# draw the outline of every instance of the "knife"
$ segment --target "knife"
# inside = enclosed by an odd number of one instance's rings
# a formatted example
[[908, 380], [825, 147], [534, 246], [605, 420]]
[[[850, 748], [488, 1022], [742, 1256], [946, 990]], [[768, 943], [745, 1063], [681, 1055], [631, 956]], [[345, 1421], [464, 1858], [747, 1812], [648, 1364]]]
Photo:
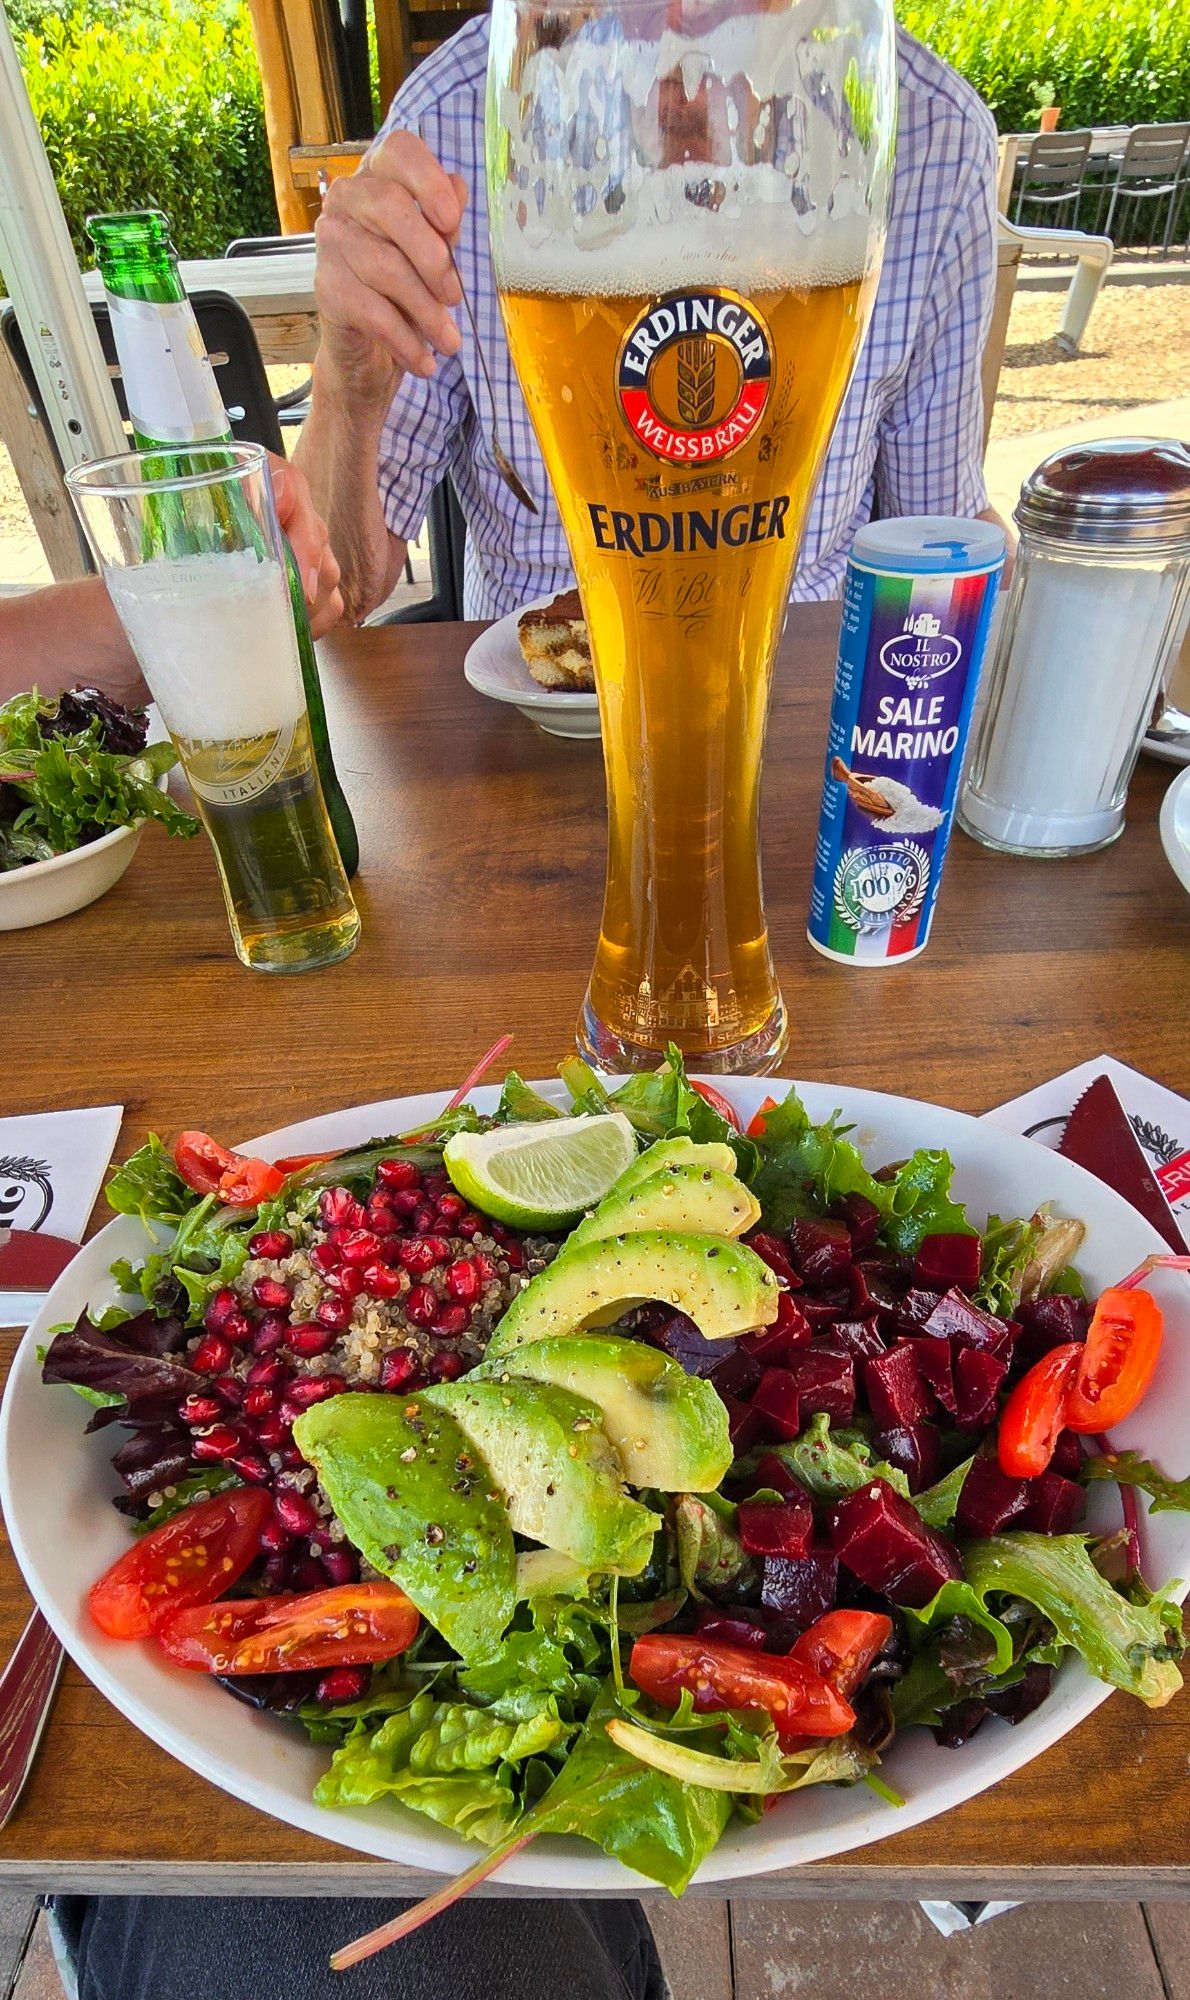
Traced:
[[1128, 1115], [1109, 1077], [1105, 1074], [1094, 1079], [1073, 1106], [1057, 1151], [1086, 1169], [1128, 1201], [1152, 1225], [1176, 1254], [1184, 1254], [1189, 1247], [1129, 1122]]

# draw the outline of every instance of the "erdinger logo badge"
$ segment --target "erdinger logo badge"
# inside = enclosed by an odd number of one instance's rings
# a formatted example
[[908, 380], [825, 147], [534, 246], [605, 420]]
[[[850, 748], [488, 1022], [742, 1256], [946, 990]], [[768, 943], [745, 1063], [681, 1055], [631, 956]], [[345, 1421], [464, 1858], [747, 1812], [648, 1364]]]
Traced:
[[703, 464], [725, 458], [740, 447], [754, 431], [769, 397], [772, 368], [772, 338], [760, 314], [745, 298], [726, 290], [692, 290], [669, 294], [640, 315], [625, 337], [617, 364], [617, 390], [622, 414], [635, 439], [658, 458], [674, 464]]

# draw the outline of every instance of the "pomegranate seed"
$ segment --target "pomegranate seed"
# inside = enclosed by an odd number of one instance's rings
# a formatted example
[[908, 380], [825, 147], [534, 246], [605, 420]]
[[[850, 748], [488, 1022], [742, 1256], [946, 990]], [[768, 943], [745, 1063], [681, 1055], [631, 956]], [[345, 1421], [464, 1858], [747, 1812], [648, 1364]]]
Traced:
[[325, 1353], [335, 1342], [337, 1335], [334, 1329], [315, 1324], [305, 1324], [291, 1330], [289, 1344], [293, 1353], [304, 1358], [311, 1358]]
[[463, 1258], [450, 1264], [445, 1274], [446, 1290], [453, 1299], [467, 1303], [473, 1302], [478, 1296], [480, 1288], [479, 1274], [474, 1263]]
[[430, 1373], [435, 1380], [446, 1381], [457, 1379], [462, 1372], [463, 1366], [462, 1357], [455, 1351], [447, 1350], [435, 1355], [430, 1364]]
[[223, 1375], [215, 1379], [213, 1386], [214, 1390], [225, 1403], [234, 1408], [238, 1408], [244, 1399], [244, 1383], [235, 1375]]
[[286, 1469], [293, 1470], [302, 1467], [305, 1463], [302, 1453], [294, 1443], [290, 1442], [281, 1446], [279, 1452], [283, 1465]]
[[426, 1197], [435, 1201], [449, 1190], [450, 1184], [445, 1172], [437, 1170], [424, 1174], [422, 1185]]
[[291, 1588], [303, 1592], [313, 1592], [325, 1588], [325, 1578], [320, 1562], [312, 1556], [307, 1556], [293, 1564], [290, 1573]]
[[403, 1239], [397, 1247], [396, 1254], [398, 1262], [406, 1271], [415, 1276], [425, 1276], [435, 1263], [435, 1256], [426, 1239]]
[[240, 1302], [236, 1293], [230, 1287], [223, 1287], [214, 1294], [208, 1304], [204, 1314], [203, 1324], [207, 1331], [220, 1332], [229, 1313], [240, 1310]]
[[358, 1269], [343, 1266], [339, 1269], [327, 1274], [327, 1282], [336, 1296], [350, 1303], [364, 1291], [365, 1285], [364, 1277]]
[[323, 1275], [328, 1275], [338, 1268], [340, 1260], [338, 1249], [328, 1239], [314, 1245], [309, 1254], [314, 1265]]
[[265, 1457], [257, 1449], [241, 1450], [230, 1461], [233, 1468], [248, 1483], [262, 1485], [269, 1483], [272, 1476], [271, 1469]]
[[444, 1265], [451, 1261], [453, 1253], [449, 1240], [444, 1236], [435, 1234], [422, 1238], [426, 1250], [431, 1253], [433, 1264], [438, 1265]]
[[343, 1392], [347, 1386], [344, 1378], [338, 1375], [330, 1375], [308, 1378], [293, 1383], [289, 1391], [287, 1401], [296, 1405], [299, 1410], [306, 1408], [319, 1401]]
[[282, 1552], [270, 1555], [261, 1572], [261, 1581], [267, 1594], [275, 1594], [284, 1590], [288, 1581], [288, 1560]]
[[253, 1323], [245, 1311], [237, 1310], [227, 1314], [223, 1321], [220, 1335], [224, 1340], [235, 1345], [244, 1345], [250, 1341], [253, 1330]]
[[450, 1338], [456, 1337], [466, 1330], [470, 1321], [470, 1313], [468, 1307], [460, 1303], [441, 1305], [433, 1322], [433, 1330], [440, 1335]]
[[389, 1391], [397, 1391], [410, 1388], [418, 1377], [417, 1361], [407, 1349], [398, 1349], [387, 1354], [382, 1362], [379, 1380], [381, 1389]]
[[521, 1271], [524, 1266], [524, 1256], [520, 1244], [509, 1242], [502, 1245], [502, 1255], [510, 1271]]
[[256, 1259], [279, 1260], [284, 1259], [292, 1253], [294, 1246], [293, 1238], [288, 1232], [277, 1230], [259, 1231], [251, 1237], [248, 1244], [249, 1255]]
[[439, 1305], [438, 1297], [428, 1286], [418, 1284], [412, 1287], [405, 1298], [405, 1310], [408, 1317], [414, 1324], [428, 1327], [433, 1321]]
[[223, 1413], [222, 1405], [216, 1396], [212, 1395], [191, 1394], [182, 1401], [179, 1411], [183, 1423], [194, 1426], [205, 1426], [216, 1422]]
[[261, 1548], [267, 1553], [273, 1555], [282, 1554], [289, 1548], [292, 1538], [280, 1522], [274, 1517], [265, 1522], [260, 1531], [259, 1540]]
[[333, 1706], [361, 1700], [368, 1691], [371, 1675], [367, 1667], [336, 1667], [322, 1676], [315, 1689], [315, 1699], [322, 1704]]
[[350, 1266], [362, 1267], [376, 1259], [380, 1251], [380, 1240], [374, 1232], [362, 1228], [349, 1232], [342, 1246], [342, 1262]]
[[319, 1207], [319, 1218], [328, 1229], [359, 1229], [363, 1218], [363, 1207], [344, 1187], [325, 1189], [320, 1198]]
[[386, 1196], [375, 1195], [370, 1198], [365, 1207], [365, 1227], [376, 1232], [382, 1236], [395, 1230], [397, 1223], [397, 1216]]
[[495, 1221], [490, 1221], [488, 1228], [488, 1233], [496, 1243], [502, 1244], [512, 1240], [507, 1227]]
[[343, 1585], [357, 1581], [359, 1574], [358, 1562], [352, 1552], [346, 1549], [331, 1549], [324, 1552], [321, 1560], [326, 1579], [333, 1585]]
[[192, 1453], [195, 1460], [202, 1462], [226, 1462], [241, 1450], [241, 1440], [239, 1434], [227, 1424], [216, 1424], [208, 1430], [195, 1436], [192, 1443]]
[[271, 1453], [280, 1451], [289, 1441], [289, 1426], [279, 1412], [267, 1416], [256, 1425], [256, 1440], [265, 1451]]
[[245, 1416], [251, 1418], [259, 1418], [271, 1415], [276, 1408], [277, 1396], [275, 1389], [263, 1384], [248, 1389], [243, 1398], [242, 1408]]
[[488, 1253], [478, 1252], [473, 1259], [473, 1266], [477, 1274], [481, 1287], [489, 1286], [498, 1276], [496, 1261]]
[[331, 1297], [320, 1302], [315, 1311], [315, 1318], [320, 1325], [337, 1333], [343, 1331], [351, 1321], [351, 1302], [339, 1298]]
[[259, 1356], [269, 1355], [282, 1345], [287, 1337], [289, 1328], [288, 1317], [277, 1314], [266, 1314], [257, 1324], [253, 1331], [251, 1345], [253, 1353]]
[[401, 1292], [403, 1282], [401, 1274], [386, 1264], [376, 1262], [369, 1265], [363, 1273], [363, 1284], [368, 1293], [378, 1298], [389, 1298], [397, 1296]]
[[191, 1359], [191, 1364], [200, 1374], [219, 1374], [225, 1372], [231, 1363], [233, 1351], [229, 1343], [221, 1335], [207, 1334], [199, 1343]]
[[292, 1289], [280, 1280], [269, 1277], [261, 1277], [254, 1281], [252, 1287], [252, 1296], [254, 1303], [266, 1312], [284, 1313], [288, 1311], [292, 1302]]
[[464, 1199], [456, 1193], [445, 1193], [437, 1198], [436, 1206], [438, 1215], [445, 1224], [454, 1224], [467, 1211], [467, 1205]]
[[421, 1194], [415, 1188], [393, 1194], [390, 1198], [389, 1205], [394, 1215], [399, 1218], [408, 1219], [414, 1215], [422, 1200]]
[[419, 1202], [412, 1214], [413, 1226], [418, 1233], [423, 1235], [434, 1229], [438, 1220], [438, 1211], [431, 1202], [423, 1200]]
[[307, 1537], [313, 1533], [318, 1524], [317, 1510], [306, 1496], [287, 1487], [277, 1492], [274, 1497], [274, 1511], [276, 1519], [290, 1535]]
[[465, 1238], [472, 1239], [486, 1233], [486, 1221], [477, 1211], [468, 1210], [459, 1218], [455, 1228], [457, 1234]]
[[376, 1178], [388, 1189], [407, 1191], [416, 1188], [420, 1181], [419, 1170], [412, 1162], [394, 1159], [380, 1162], [376, 1172]]
[[249, 1387], [264, 1386], [274, 1386], [280, 1383], [286, 1378], [288, 1371], [281, 1360], [273, 1357], [266, 1357], [251, 1364], [246, 1373], [245, 1380]]

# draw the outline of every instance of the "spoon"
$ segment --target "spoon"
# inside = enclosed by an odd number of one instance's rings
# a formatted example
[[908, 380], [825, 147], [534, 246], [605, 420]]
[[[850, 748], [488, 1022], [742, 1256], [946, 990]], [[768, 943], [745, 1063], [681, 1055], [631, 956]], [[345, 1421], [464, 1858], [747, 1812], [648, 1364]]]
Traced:
[[451, 262], [460, 286], [461, 295], [485, 382], [492, 414], [492, 423], [489, 442], [493, 460], [502, 480], [520, 504], [535, 515], [539, 514], [539, 508], [499, 440], [496, 416], [496, 401], [487, 362], [474, 315], [452, 247], [448, 246]]

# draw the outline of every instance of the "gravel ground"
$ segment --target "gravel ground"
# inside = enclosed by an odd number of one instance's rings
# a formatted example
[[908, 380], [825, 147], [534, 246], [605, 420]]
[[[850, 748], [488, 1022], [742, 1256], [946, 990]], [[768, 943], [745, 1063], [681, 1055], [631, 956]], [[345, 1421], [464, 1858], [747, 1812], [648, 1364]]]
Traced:
[[[1184, 395], [1190, 378], [1190, 284], [1174, 283], [1162, 286], [1108, 285], [1097, 300], [1081, 352], [1071, 359], [1060, 354], [1055, 337], [1064, 299], [1061, 292], [1018, 292], [1014, 302], [1003, 370], [991, 428], [992, 441], [1049, 429]], [[30, 522], [6, 452], [0, 444], [0, 535], [30, 533]], [[0, 545], [0, 586], [4, 580], [4, 551]], [[295, 371], [285, 371], [287, 387]]]

